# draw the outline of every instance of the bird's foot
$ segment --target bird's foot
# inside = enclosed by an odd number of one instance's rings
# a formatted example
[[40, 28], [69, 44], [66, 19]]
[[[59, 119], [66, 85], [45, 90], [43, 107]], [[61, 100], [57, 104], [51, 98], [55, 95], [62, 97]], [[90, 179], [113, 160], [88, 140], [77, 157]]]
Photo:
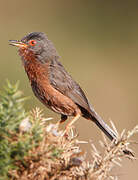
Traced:
[[67, 126], [65, 130], [63, 132], [62, 136], [66, 137], [67, 138], [72, 137], [70, 138], [74, 137], [74, 134], [73, 129], [75, 128], [72, 124], [71, 126]]

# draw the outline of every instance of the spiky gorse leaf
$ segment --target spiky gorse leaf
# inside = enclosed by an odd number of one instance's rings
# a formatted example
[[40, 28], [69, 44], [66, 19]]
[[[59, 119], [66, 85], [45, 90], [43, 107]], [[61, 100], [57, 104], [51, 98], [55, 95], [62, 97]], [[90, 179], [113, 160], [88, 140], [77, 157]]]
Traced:
[[17, 133], [19, 124], [27, 115], [23, 107], [23, 102], [27, 99], [22, 96], [22, 92], [18, 90], [18, 85], [19, 83], [14, 84], [16, 85], [11, 85], [7, 80], [7, 86], [5, 86], [3, 91], [0, 92], [0, 179], [2, 179], [7, 178], [8, 170], [14, 167], [15, 167], [14, 163], [14, 158], [13, 158], [15, 150], [15, 148], [14, 144], [12, 144], [12, 139], [16, 138], [15, 137], [14, 135]]
[[9, 171], [13, 169], [18, 169], [18, 162], [22, 162], [23, 165], [25, 163], [24, 158], [28, 153], [30, 149], [32, 149], [37, 146], [39, 141], [41, 141], [42, 137], [41, 138], [42, 132], [42, 127], [40, 122], [41, 120], [41, 116], [34, 118], [33, 113], [25, 112], [24, 105], [24, 101], [28, 98], [24, 98], [22, 93], [18, 88], [19, 82], [14, 85], [10, 84], [7, 80], [7, 84], [2, 92], [0, 92], [0, 179], [4, 180], [8, 178], [9, 176]]
[[18, 87], [19, 83], [14, 84], [16, 85], [11, 85], [7, 80], [7, 86], [4, 87], [4, 91], [1, 91], [0, 94], [0, 133], [4, 132], [3, 131], [8, 129], [8, 131], [13, 131], [17, 130], [17, 127], [20, 123], [26, 116], [25, 110], [24, 110], [23, 106], [23, 102], [24, 102], [26, 98], [22, 97], [23, 93], [22, 92], [18, 90]]

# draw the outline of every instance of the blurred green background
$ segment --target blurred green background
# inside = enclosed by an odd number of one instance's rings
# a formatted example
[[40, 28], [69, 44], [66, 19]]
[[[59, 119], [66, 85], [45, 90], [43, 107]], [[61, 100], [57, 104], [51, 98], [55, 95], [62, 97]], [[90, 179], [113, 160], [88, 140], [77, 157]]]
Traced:
[[[39, 0], [41, 1], [27, 0], [22, 1], [16, 0], [0, 0], [0, 21], [1, 25], [0, 32], [1, 48], [0, 73], [0, 85], [2, 86], [7, 78], [12, 82], [20, 81], [20, 87], [23, 91], [25, 96], [31, 96], [31, 98], [26, 104], [26, 109], [29, 110], [36, 106], [43, 107], [46, 117], [54, 117], [54, 122], [59, 116], [48, 110], [36, 99], [32, 93], [28, 80], [21, 63], [20, 58], [17, 53], [17, 49], [8, 45], [8, 39], [20, 39], [29, 32], [38, 31], [45, 32], [54, 43], [61, 57], [61, 62], [75, 79], [79, 83], [96, 110], [105, 120], [109, 125], [109, 120], [113, 121], [120, 133], [124, 128], [128, 130], [132, 128], [138, 123], [138, 37], [138, 1], [123, 1], [107, 0], [103, 1], [95, 0], [86, 0], [66, 1], [60, 0], [56, 1], [52, 0]], [[92, 139], [92, 142], [98, 146], [98, 140], [101, 139], [101, 133], [92, 123], [81, 118], [75, 125], [80, 136], [80, 139], [87, 140]], [[122, 168], [114, 168], [113, 174], [118, 175], [120, 180], [133, 179], [137, 179], [138, 162], [128, 162], [128, 160], [124, 160]], [[90, 152], [90, 145], [86, 145], [82, 147]], [[134, 150], [138, 153], [138, 147], [134, 146]], [[138, 136], [135, 136], [136, 141]]]

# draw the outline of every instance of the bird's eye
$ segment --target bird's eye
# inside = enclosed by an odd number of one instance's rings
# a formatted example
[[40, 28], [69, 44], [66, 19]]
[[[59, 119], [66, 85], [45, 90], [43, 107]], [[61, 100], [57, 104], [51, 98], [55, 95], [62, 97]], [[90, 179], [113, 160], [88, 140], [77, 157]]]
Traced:
[[35, 46], [37, 42], [34, 40], [30, 40], [29, 43], [31, 46]]

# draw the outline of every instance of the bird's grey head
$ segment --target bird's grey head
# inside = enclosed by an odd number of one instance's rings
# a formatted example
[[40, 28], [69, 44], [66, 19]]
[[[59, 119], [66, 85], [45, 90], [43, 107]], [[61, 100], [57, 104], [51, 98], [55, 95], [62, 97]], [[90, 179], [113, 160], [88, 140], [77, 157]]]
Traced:
[[19, 47], [19, 50], [20, 54], [22, 57], [24, 59], [28, 57], [28, 59], [30, 55], [33, 55], [39, 61], [43, 63], [45, 63], [45, 61], [53, 59], [58, 57], [58, 54], [53, 44], [48, 38], [45, 33], [39, 32], [33, 32], [31, 33], [30, 33], [21, 39], [21, 41], [10, 41], [11, 45], [14, 45]]

